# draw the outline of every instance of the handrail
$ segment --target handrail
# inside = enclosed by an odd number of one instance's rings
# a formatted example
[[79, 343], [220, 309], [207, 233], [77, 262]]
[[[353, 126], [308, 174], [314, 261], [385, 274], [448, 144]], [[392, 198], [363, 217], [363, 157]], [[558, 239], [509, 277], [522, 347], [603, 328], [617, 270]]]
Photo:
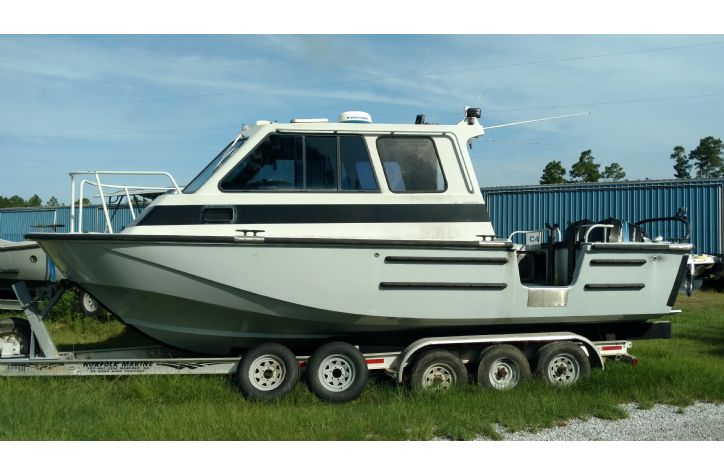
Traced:
[[[609, 229], [614, 228], [614, 224], [593, 224], [587, 227], [588, 228], [584, 236], [584, 242], [588, 243], [589, 233], [590, 235], [591, 231], [597, 228], [605, 228]], [[604, 242], [608, 242], [606, 234], [604, 234]]]
[[[70, 233], [82, 233], [84, 188], [86, 184], [94, 185], [98, 188], [99, 196], [103, 210], [106, 226], [107, 233], [113, 233], [113, 229], [104, 191], [104, 187], [117, 189], [125, 192], [131, 214], [134, 220], [136, 216], [130, 195], [132, 190], [175, 190], [175, 193], [181, 193], [181, 189], [171, 174], [163, 171], [78, 171], [74, 172], [70, 172], [71, 180], [71, 199], [70, 222]], [[163, 176], [167, 177], [172, 185], [172, 187], [145, 187], [124, 185], [104, 184], [100, 181], [102, 175]], [[80, 192], [80, 198], [78, 204], [78, 215], [79, 220], [77, 229], [75, 226], [76, 190], [76, 176], [90, 175], [96, 180], [82, 179], [79, 186]]]
[[669, 217], [651, 218], [639, 221], [634, 223], [634, 225], [638, 226], [649, 223], [667, 221], [675, 221], [680, 222], [684, 224], [686, 228], [686, 233], [684, 237], [668, 238], [668, 241], [675, 241], [684, 242], [690, 240], [690, 224], [688, 219], [684, 216], [680, 216], [675, 216]]

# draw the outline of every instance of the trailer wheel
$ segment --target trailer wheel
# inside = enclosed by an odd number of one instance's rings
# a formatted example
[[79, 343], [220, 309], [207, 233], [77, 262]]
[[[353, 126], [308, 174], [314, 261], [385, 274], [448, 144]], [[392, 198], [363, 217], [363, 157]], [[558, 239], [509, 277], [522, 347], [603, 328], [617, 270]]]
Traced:
[[15, 350], [8, 356], [29, 355], [30, 346], [31, 332], [29, 323], [26, 319], [12, 318], [0, 319], [0, 346]]
[[499, 344], [485, 349], [481, 354], [477, 370], [477, 380], [478, 384], [488, 388], [499, 390], [508, 390], [514, 388], [522, 381], [530, 377], [531, 372], [529, 363], [523, 352], [513, 345], [505, 344]]
[[468, 372], [461, 360], [449, 351], [441, 350], [428, 350], [419, 357], [413, 367], [410, 378], [410, 385], [414, 391], [445, 390], [457, 385], [466, 383], [468, 380]]
[[246, 398], [254, 400], [277, 400], [288, 394], [295, 386], [299, 378], [299, 365], [293, 352], [283, 345], [275, 343], [264, 343], [256, 346], [244, 354], [237, 368], [236, 376], [237, 382], [242, 393]]
[[547, 383], [558, 386], [570, 386], [579, 380], [587, 378], [590, 374], [591, 369], [588, 357], [584, 351], [577, 345], [571, 342], [555, 342], [546, 345], [541, 348], [538, 355], [537, 373]]
[[87, 292], [85, 290], [81, 290], [79, 294], [78, 300], [81, 310], [83, 314], [89, 317], [95, 317], [99, 316], [102, 312], [102, 307], [100, 303], [92, 296]]
[[363, 355], [356, 347], [344, 342], [332, 342], [323, 345], [313, 353], [307, 363], [307, 369], [306, 373], [307, 383], [311, 391], [319, 398], [326, 401], [338, 403], [354, 400], [363, 392], [368, 380], [368, 368]]

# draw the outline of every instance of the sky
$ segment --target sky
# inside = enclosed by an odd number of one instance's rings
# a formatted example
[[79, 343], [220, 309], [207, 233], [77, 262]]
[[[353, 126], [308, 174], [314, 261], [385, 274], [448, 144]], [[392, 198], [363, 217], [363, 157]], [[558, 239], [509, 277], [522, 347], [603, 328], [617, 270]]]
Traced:
[[724, 35], [198, 35], [128, 36], [66, 35], [0, 35], [0, 196], [39, 194], [44, 202], [52, 196], [70, 203], [70, 170], [163, 170], [172, 173], [180, 184], [185, 184], [247, 123], [262, 119], [284, 122], [296, 117], [326, 117], [333, 121], [344, 110], [368, 111], [376, 123], [410, 123], [422, 112], [431, 123], [457, 123], [465, 106], [481, 106], [484, 127], [585, 111], [590, 115], [492, 129], [472, 146], [471, 155], [480, 187], [537, 184], [545, 163], [558, 159], [568, 169], [587, 148], [602, 166], [618, 161], [630, 179], [673, 179], [672, 148], [678, 144], [691, 151], [705, 135], [724, 138]]

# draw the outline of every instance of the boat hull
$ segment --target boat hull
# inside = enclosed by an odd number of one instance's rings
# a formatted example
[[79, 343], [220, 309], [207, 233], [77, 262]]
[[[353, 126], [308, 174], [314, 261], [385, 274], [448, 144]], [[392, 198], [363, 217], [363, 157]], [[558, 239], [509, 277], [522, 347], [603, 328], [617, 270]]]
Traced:
[[46, 254], [37, 243], [32, 241], [14, 242], [0, 240], [0, 298], [6, 299], [15, 298], [11, 287], [14, 282], [24, 281], [31, 289], [37, 287], [45, 285], [59, 278], [52, 260], [48, 259]]
[[629, 259], [643, 259], [647, 264], [634, 268], [610, 269], [589, 265], [589, 260], [620, 256], [622, 250], [595, 250], [579, 255], [578, 272], [569, 287], [533, 287], [520, 284], [515, 250], [506, 246], [459, 247], [434, 245], [382, 246], [371, 243], [306, 243], [193, 239], [174, 241], [156, 237], [109, 235], [94, 237], [66, 235], [47, 238], [34, 236], [69, 279], [86, 289], [114, 314], [151, 337], [175, 347], [207, 354], [230, 355], [263, 341], [284, 342], [296, 349], [314, 342], [344, 337], [375, 342], [429, 331], [454, 333], [459, 330], [532, 325], [573, 325], [644, 321], [671, 311], [671, 296], [684, 251], [659, 247], [655, 249], [635, 248], [623, 251]]

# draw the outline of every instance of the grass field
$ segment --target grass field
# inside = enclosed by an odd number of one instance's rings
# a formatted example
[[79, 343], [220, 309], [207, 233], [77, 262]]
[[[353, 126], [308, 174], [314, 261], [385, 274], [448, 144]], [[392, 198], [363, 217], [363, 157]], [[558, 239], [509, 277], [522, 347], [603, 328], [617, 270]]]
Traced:
[[[626, 414], [616, 405], [634, 401], [644, 408], [660, 402], [682, 406], [698, 401], [724, 402], [724, 293], [701, 292], [690, 298], [680, 296], [676, 305], [685, 311], [673, 319], [673, 340], [635, 342], [632, 352], [642, 362], [636, 368], [620, 363], [610, 363], [605, 371], [594, 370], [590, 379], [570, 389], [551, 388], [533, 380], [510, 392], [502, 393], [469, 386], [447, 393], [413, 394], [382, 376], [371, 378], [370, 384], [359, 400], [343, 405], [321, 403], [301, 384], [286, 399], [275, 403], [252, 403], [245, 401], [228, 378], [215, 376], [0, 378], [0, 438], [7, 440], [326, 440], [395, 440], [443, 438], [468, 439], [480, 435], [495, 439], [499, 437], [492, 428], [495, 421], [515, 430], [544, 428], [573, 417], [623, 418]], [[102, 322], [74, 315], [67, 304], [59, 307], [48, 325], [59, 348], [67, 350], [77, 346], [137, 344], [144, 338], [116, 321]]]

